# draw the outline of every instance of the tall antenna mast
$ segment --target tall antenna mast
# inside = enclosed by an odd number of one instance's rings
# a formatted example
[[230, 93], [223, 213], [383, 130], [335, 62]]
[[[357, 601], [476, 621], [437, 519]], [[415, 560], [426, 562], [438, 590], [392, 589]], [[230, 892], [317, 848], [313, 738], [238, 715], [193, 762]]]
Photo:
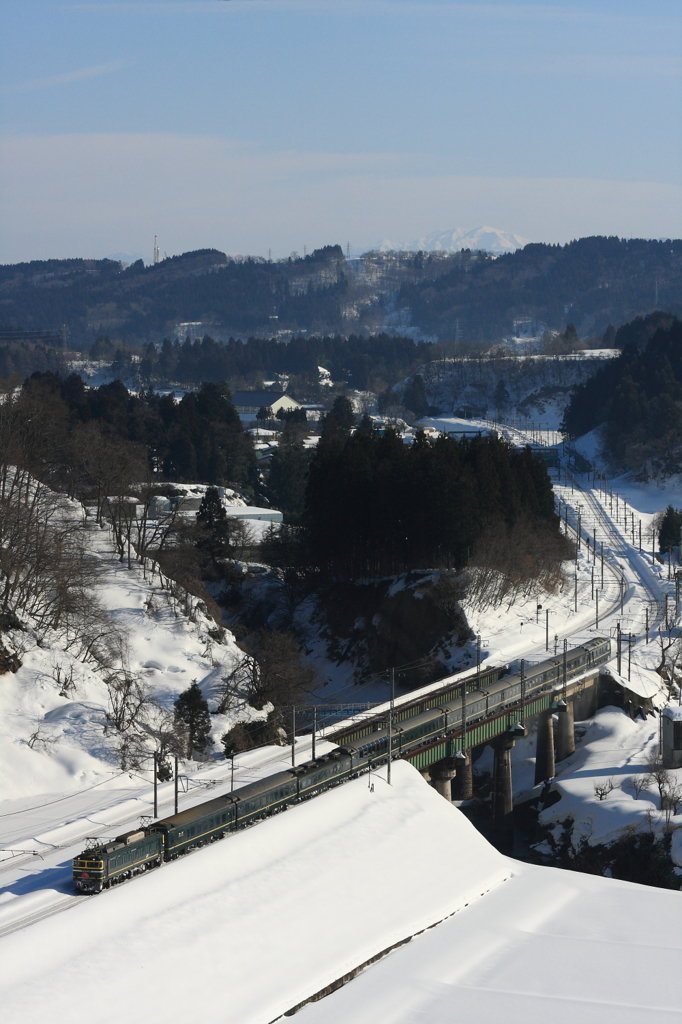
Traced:
[[159, 264], [160, 260], [159, 248], [157, 242], [157, 237], [155, 234], [154, 238], [153, 261], [154, 264]]

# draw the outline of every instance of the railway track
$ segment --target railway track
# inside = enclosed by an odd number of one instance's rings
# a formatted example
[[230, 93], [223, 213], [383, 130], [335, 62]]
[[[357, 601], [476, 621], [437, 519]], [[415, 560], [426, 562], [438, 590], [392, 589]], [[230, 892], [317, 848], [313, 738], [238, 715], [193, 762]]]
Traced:
[[[89, 897], [82, 895], [65, 895], [63, 899], [59, 900], [54, 903], [18, 918], [5, 924], [0, 923], [0, 937], [6, 935], [58, 913], [87, 899]], [[11, 907], [11, 904], [5, 906]]]
[[[576, 481], [574, 485], [583, 502], [570, 502], [577, 520], [577, 504], [583, 504], [583, 510], [581, 514], [581, 532], [586, 532], [604, 543], [604, 554], [623, 581], [625, 603], [625, 595], [629, 599], [634, 596], [632, 585], [626, 585], [625, 576], [619, 563], [624, 563], [637, 578], [638, 585], [644, 589], [647, 595], [647, 602], [652, 608], [654, 613], [649, 622], [649, 630], [655, 630], [663, 621], [664, 596], [658, 583], [651, 572], [643, 565], [640, 554], [627, 541], [614, 523], [610, 514], [598, 499], [592, 488], [584, 488]], [[583, 530], [586, 525], [592, 528], [587, 531]], [[615, 605], [620, 606], [620, 598]], [[586, 524], [585, 511], [588, 516]]]

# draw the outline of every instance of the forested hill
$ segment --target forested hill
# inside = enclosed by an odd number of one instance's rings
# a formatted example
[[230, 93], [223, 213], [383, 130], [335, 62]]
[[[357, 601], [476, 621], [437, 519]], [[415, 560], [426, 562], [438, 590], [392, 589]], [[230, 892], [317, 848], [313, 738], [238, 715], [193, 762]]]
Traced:
[[[375, 334], [394, 323], [410, 324], [434, 339], [490, 343], [510, 334], [519, 319], [538, 330], [562, 331], [570, 320], [582, 338], [602, 334], [609, 324], [618, 325], [660, 307], [682, 316], [682, 241], [668, 242], [592, 237], [561, 246], [534, 244], [497, 258], [485, 252], [437, 253], [368, 253], [360, 259], [346, 260], [339, 245], [329, 245], [306, 256], [274, 261], [257, 258], [232, 258], [215, 249], [197, 250], [145, 267], [141, 260], [128, 267], [111, 260], [74, 259], [39, 261], [0, 267], [0, 327], [56, 331], [65, 324], [71, 348], [87, 348], [100, 334], [137, 346], [175, 336], [227, 338], [270, 337], [302, 332], [324, 335]], [[50, 360], [41, 355], [40, 369], [51, 369]]]
[[345, 262], [340, 246], [329, 246], [301, 259], [274, 262], [256, 258], [234, 260], [214, 249], [192, 251], [145, 268], [142, 259], [127, 267], [110, 260], [64, 260], [38, 261], [0, 268], [0, 323], [29, 329], [67, 325], [72, 346], [80, 348], [92, 342], [101, 333], [129, 342], [159, 341], [181, 322], [193, 327], [198, 323], [219, 324], [236, 333], [275, 333], [281, 325], [287, 329], [337, 327], [342, 324], [341, 305], [345, 300], [347, 281], [343, 271]]
[[478, 260], [450, 268], [435, 280], [402, 285], [397, 304], [410, 309], [413, 323], [439, 337], [456, 336], [472, 341], [490, 341], [510, 333], [514, 320], [529, 319], [537, 331], [544, 324], [551, 330], [560, 330], [571, 320], [581, 337], [603, 333], [609, 324], [617, 325], [658, 308], [682, 314], [682, 241], [626, 240], [595, 236], [562, 245], [531, 244], [496, 259]]
[[563, 428], [570, 437], [578, 437], [603, 424], [604, 453], [615, 466], [649, 474], [666, 474], [682, 471], [682, 322], [671, 314], [656, 313], [644, 318], [640, 318], [620, 328], [615, 339], [624, 349], [619, 357], [604, 364], [593, 377], [575, 389], [565, 413]]

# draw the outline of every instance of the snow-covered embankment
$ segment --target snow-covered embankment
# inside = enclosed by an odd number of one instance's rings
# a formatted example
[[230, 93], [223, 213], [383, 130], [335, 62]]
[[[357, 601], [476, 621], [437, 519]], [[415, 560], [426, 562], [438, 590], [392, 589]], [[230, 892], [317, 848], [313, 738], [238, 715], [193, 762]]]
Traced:
[[235, 836], [0, 940], [0, 1001], [5, 1021], [18, 1024], [134, 1021], [166, 1019], [162, 1007], [172, 1006], [174, 1019], [193, 1019], [196, 1010], [226, 1024], [266, 1024], [383, 951], [472, 903], [510, 877], [512, 865], [481, 838], [464, 816], [428, 787], [413, 768], [401, 761], [393, 767], [393, 786], [388, 788], [384, 773], [359, 779]]

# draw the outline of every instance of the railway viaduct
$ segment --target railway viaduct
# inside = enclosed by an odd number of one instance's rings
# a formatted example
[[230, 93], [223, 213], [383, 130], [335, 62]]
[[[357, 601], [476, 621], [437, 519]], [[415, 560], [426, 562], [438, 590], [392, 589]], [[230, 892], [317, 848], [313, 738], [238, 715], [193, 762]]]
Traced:
[[[533, 694], [524, 701], [518, 700], [499, 710], [468, 720], [444, 737], [401, 755], [433, 782], [438, 792], [447, 799], [469, 800], [473, 795], [473, 748], [489, 743], [494, 750], [492, 824], [503, 847], [510, 836], [513, 805], [511, 752], [516, 740], [527, 733], [526, 724], [530, 719], [537, 719], [535, 784], [545, 783], [555, 775], [555, 764], [575, 751], [574, 722], [591, 716], [606, 700], [610, 686], [608, 680], [600, 676], [600, 666], [592, 666], [582, 674]], [[459, 680], [394, 708], [392, 719], [396, 725], [405, 719], [442, 704], [460, 699], [466, 708], [466, 694], [482, 690], [503, 676], [504, 668], [492, 668]], [[385, 727], [387, 713], [383, 711], [370, 718], [339, 730], [328, 738], [339, 744], [353, 741]], [[555, 737], [554, 713], [559, 718]]]

